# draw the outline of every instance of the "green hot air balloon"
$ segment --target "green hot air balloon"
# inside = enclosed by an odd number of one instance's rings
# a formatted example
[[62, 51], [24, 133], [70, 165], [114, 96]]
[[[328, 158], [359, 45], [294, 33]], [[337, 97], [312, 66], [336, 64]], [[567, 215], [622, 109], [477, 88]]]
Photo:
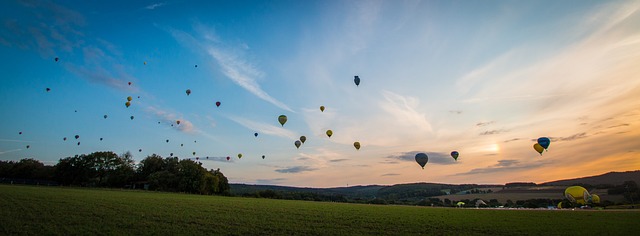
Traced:
[[243, 155], [241, 153], [237, 155], [239, 159], [240, 158], [243, 156]]
[[416, 162], [424, 169], [424, 167], [427, 163], [428, 162], [428, 158], [427, 154], [423, 153], [417, 153], [415, 157]]
[[301, 136], [299, 140], [304, 144], [306, 140], [306, 136]]
[[284, 125], [287, 121], [287, 116], [283, 115], [280, 115], [278, 118], [279, 123], [283, 126], [284, 126]]
[[332, 130], [327, 130], [326, 133], [326, 135], [330, 138], [333, 134]]
[[326, 109], [325, 108], [324, 106], [320, 106], [321, 113], [322, 112]]

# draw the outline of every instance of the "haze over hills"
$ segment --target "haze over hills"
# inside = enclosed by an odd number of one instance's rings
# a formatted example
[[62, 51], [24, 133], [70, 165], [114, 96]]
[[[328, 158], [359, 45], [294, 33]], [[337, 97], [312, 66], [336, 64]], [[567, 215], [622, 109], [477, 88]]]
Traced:
[[[231, 184], [231, 193], [235, 195], [257, 196], [268, 191], [279, 193], [293, 194], [311, 194], [332, 199], [337, 196], [341, 198], [363, 200], [384, 199], [396, 202], [414, 202], [431, 197], [443, 199], [447, 198], [451, 200], [472, 199], [477, 198], [496, 199], [500, 201], [534, 199], [540, 198], [561, 199], [565, 186], [574, 185], [609, 185], [613, 186], [621, 184], [626, 181], [634, 181], [640, 184], [640, 170], [623, 172], [611, 172], [600, 175], [553, 181], [539, 184], [533, 183], [508, 183], [504, 185], [470, 184], [417, 183], [389, 185], [375, 185], [329, 188], [307, 188], [267, 185]], [[610, 197], [614, 200], [622, 199], [621, 196], [607, 196], [605, 188], [596, 192], [606, 199]]]

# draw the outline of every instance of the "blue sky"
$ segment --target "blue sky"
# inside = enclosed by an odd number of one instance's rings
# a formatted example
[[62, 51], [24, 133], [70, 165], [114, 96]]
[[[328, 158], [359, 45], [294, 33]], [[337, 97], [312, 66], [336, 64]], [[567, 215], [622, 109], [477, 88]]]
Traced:
[[[64, 157], [97, 151], [132, 152], [137, 162], [152, 153], [199, 159], [206, 168], [220, 168], [232, 182], [321, 187], [418, 182], [475, 183], [538, 182], [640, 168], [640, 152], [640, 5], [639, 1], [183, 1], [4, 1], [0, 2], [0, 69], [4, 72], [0, 80], [0, 160], [35, 158], [51, 164]], [[533, 150], [534, 139], [550, 136], [552, 144], [542, 156]], [[413, 160], [417, 152], [426, 152], [430, 160], [423, 171]], [[297, 150], [293, 142], [304, 134], [308, 140]], [[276, 119], [284, 113], [289, 121], [282, 127]], [[448, 155], [453, 149], [461, 152], [457, 162]], [[352, 81], [356, 74], [362, 79], [358, 87]], [[352, 147], [355, 140], [362, 144], [360, 151]], [[134, 98], [130, 107], [125, 106], [127, 96]], [[330, 139], [324, 134], [329, 128], [335, 133]]]

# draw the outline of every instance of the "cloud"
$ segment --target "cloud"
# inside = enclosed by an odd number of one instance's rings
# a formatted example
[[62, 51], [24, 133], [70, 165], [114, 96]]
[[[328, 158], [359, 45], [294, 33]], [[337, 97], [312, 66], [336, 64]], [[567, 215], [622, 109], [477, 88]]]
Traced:
[[622, 127], [630, 126], [630, 124], [626, 123], [624, 124], [615, 125], [607, 127], [608, 129]]
[[380, 175], [384, 177], [385, 176], [398, 176], [401, 174], [393, 173], [388, 173], [386, 174]]
[[491, 121], [487, 122], [480, 122], [476, 124], [476, 126], [481, 127], [489, 125], [495, 123], [495, 121]]
[[514, 139], [505, 140], [504, 143], [506, 143], [520, 140], [522, 139], [518, 138], [512, 138]]
[[552, 163], [549, 161], [539, 161], [532, 163], [522, 163], [517, 160], [499, 160], [495, 165], [483, 168], [476, 168], [466, 172], [455, 174], [456, 175], [467, 175], [490, 174], [494, 174], [500, 172], [508, 172], [519, 171], [538, 168]]
[[162, 2], [160, 3], [156, 3], [146, 6], [145, 9], [152, 10], [154, 10], [155, 9], [166, 5], [166, 2]]
[[228, 116], [229, 119], [253, 131], [257, 131], [261, 134], [273, 135], [276, 136], [283, 137], [294, 140], [298, 138], [296, 134], [291, 131], [278, 126], [259, 122], [253, 121], [245, 118], [233, 116]]
[[9, 153], [15, 152], [23, 150], [24, 149], [11, 149], [13, 150], [1, 151], [0, 150], [0, 155], [4, 154]]
[[479, 134], [480, 135], [491, 135], [504, 133], [509, 131], [508, 130], [504, 130], [500, 129], [502, 130], [493, 130], [485, 131]]
[[414, 130], [421, 132], [432, 132], [432, 126], [426, 118], [425, 114], [418, 111], [417, 108], [419, 101], [418, 99], [412, 97], [399, 95], [390, 91], [384, 90], [382, 94], [385, 100], [380, 103], [381, 108], [388, 113], [394, 118], [395, 122], [413, 127]]
[[[427, 152], [422, 152], [428, 155], [428, 164], [449, 165], [453, 164], [457, 164], [457, 162], [451, 157], [449, 153]], [[413, 151], [411, 152], [406, 152], [395, 155], [387, 156], [386, 158], [390, 159], [394, 159], [403, 161], [407, 161], [414, 162], [415, 160], [415, 156], [417, 153], [421, 153], [421, 151]], [[393, 163], [388, 163], [391, 164], [395, 164]]]
[[[193, 123], [188, 120], [184, 119], [184, 118], [173, 113], [168, 112], [160, 109], [153, 106], [147, 106], [145, 111], [155, 116], [161, 120], [166, 124], [174, 125], [172, 127], [180, 131], [188, 133], [196, 133], [197, 131]], [[175, 121], [180, 120], [180, 125], [177, 125]]]
[[450, 110], [449, 112], [454, 114], [458, 114], [458, 115], [463, 113], [463, 111], [459, 110]]
[[[183, 31], [172, 29], [168, 30], [176, 40], [186, 47], [198, 52], [204, 51], [209, 56], [219, 65], [224, 75], [232, 81], [247, 91], [264, 100], [282, 109], [293, 113], [294, 111], [285, 104], [270, 95], [262, 89], [256, 79], [264, 77], [264, 73], [242, 57], [242, 52], [248, 49], [248, 45], [236, 47], [225, 48], [224, 43], [215, 33], [214, 30], [207, 28], [198, 23], [194, 26], [199, 35], [196, 37]], [[201, 38], [205, 40], [197, 40]]]
[[292, 166], [294, 167], [289, 167], [277, 169], [274, 171], [281, 173], [297, 173], [311, 171], [317, 170], [318, 169], [307, 166]]
[[331, 160], [328, 161], [334, 163], [336, 162], [340, 162], [347, 161], [350, 159], [333, 159]]

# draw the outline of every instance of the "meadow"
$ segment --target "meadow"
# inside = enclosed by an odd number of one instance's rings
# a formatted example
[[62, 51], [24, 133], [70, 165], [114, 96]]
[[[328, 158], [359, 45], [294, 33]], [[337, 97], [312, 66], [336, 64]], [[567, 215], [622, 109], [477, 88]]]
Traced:
[[436, 208], [430, 207], [356, 204], [246, 198], [140, 191], [9, 185], [0, 185], [0, 235], [129, 235], [133, 234], [174, 235], [379, 235], [580, 235], [633, 235], [640, 231], [640, 211], [558, 210], [507, 210]]

